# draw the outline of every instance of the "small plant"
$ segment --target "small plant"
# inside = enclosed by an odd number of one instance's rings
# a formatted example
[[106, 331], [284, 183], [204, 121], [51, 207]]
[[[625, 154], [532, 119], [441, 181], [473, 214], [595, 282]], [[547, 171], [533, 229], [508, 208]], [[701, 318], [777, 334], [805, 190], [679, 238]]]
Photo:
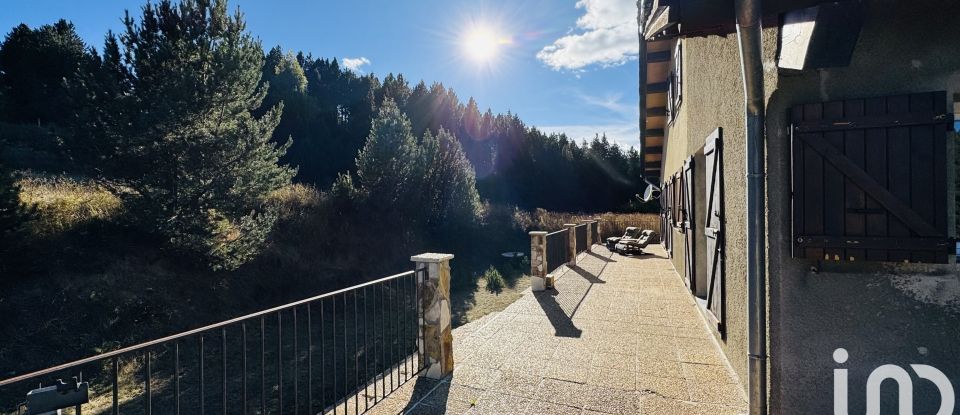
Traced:
[[506, 284], [504, 279], [500, 272], [494, 267], [490, 266], [483, 274], [483, 278], [486, 283], [486, 287], [490, 292], [499, 294], [502, 291]]

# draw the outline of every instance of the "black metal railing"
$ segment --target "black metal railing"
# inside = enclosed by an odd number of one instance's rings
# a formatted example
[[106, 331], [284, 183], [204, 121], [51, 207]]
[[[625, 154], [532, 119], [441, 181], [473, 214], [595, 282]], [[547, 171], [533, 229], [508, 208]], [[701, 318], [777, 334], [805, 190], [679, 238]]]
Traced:
[[546, 239], [546, 253], [547, 273], [553, 272], [556, 269], [570, 261], [569, 238], [569, 233], [568, 229], [563, 229], [558, 231], [547, 234]]
[[587, 224], [581, 224], [574, 228], [576, 240], [576, 253], [580, 253], [586, 251], [587, 247]]
[[65, 414], [97, 413], [178, 414], [240, 413], [244, 414], [325, 413], [363, 413], [424, 369], [423, 358], [419, 354], [418, 341], [421, 337], [418, 280], [425, 278], [425, 272], [409, 271], [159, 339], [0, 381], [0, 413], [33, 413], [24, 403], [26, 392], [40, 386], [54, 385], [56, 380], [76, 378], [89, 385], [89, 402], [63, 410]]

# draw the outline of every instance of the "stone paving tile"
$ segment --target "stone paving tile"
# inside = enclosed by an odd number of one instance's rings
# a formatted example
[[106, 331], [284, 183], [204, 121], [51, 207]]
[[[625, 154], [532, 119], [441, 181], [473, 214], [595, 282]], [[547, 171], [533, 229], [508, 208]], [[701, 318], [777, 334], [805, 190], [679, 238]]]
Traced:
[[586, 383], [588, 384], [627, 391], [636, 391], [636, 378], [637, 375], [635, 371], [624, 370], [609, 368], [594, 368], [590, 373]]
[[723, 357], [706, 328], [692, 298], [659, 247], [650, 250], [654, 255], [629, 258], [611, 254], [604, 248], [596, 245], [592, 254], [581, 254], [578, 264], [558, 277], [556, 290], [534, 293], [529, 291], [505, 309], [454, 330], [455, 370], [452, 376], [439, 383], [422, 379], [412, 386], [406, 385], [372, 408], [369, 414], [552, 414], [733, 415], [747, 412], [742, 387], [731, 377]]
[[524, 373], [504, 371], [498, 381], [492, 384], [489, 390], [504, 394], [513, 395], [531, 398], [535, 396], [539, 388], [542, 378], [538, 376], [534, 376]]
[[742, 402], [744, 398], [744, 393], [739, 385], [726, 383], [724, 384], [694, 380], [686, 380], [686, 381], [691, 400], [699, 402], [732, 405], [736, 405]]
[[595, 369], [588, 365], [584, 366], [575, 364], [561, 360], [552, 360], [547, 364], [547, 369], [544, 373], [543, 377], [559, 380], [563, 380], [576, 383], [586, 383], [591, 373]]
[[541, 383], [536, 395], [535, 399], [541, 401], [545, 401], [563, 405], [581, 408], [586, 404], [586, 385], [577, 383], [551, 379], [544, 379]]
[[530, 415], [576, 415], [582, 412], [581, 408], [572, 407], [553, 403], [544, 401], [533, 401], [527, 408], [525, 414]]
[[584, 409], [611, 414], [637, 414], [640, 409], [640, 403], [641, 395], [636, 392], [598, 386], [588, 386], [586, 393]]
[[685, 363], [681, 364], [685, 378], [703, 383], [731, 384], [735, 383], [727, 371], [726, 367], [722, 366]]
[[685, 379], [673, 377], [665, 377], [643, 373], [637, 374], [636, 385], [637, 390], [643, 393], [650, 393], [669, 398], [683, 400], [689, 400], [689, 393], [687, 389], [687, 383]]
[[526, 412], [526, 409], [532, 401], [528, 398], [512, 395], [503, 394], [496, 392], [488, 392], [480, 398], [471, 412], [471, 414], [521, 414]]

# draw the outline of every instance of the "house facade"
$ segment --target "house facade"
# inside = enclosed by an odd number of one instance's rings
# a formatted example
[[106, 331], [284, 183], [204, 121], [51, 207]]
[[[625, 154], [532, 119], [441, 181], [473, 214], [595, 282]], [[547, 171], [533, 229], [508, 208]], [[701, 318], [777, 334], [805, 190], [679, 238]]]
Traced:
[[[641, 125], [645, 171], [661, 183], [663, 243], [678, 274], [683, 278], [748, 395], [752, 413], [825, 414], [845, 405], [850, 413], [869, 413], [878, 402], [882, 413], [897, 413], [897, 406], [912, 399], [914, 413], [937, 413], [947, 401], [941, 377], [960, 390], [960, 279], [955, 255], [957, 183], [955, 117], [960, 100], [960, 2], [947, 0], [901, 1], [725, 1], [641, 0], [639, 6], [641, 57]], [[896, 365], [909, 377], [884, 381], [883, 365]], [[910, 365], [935, 368], [942, 376], [929, 374]], [[902, 388], [909, 382], [912, 397]]]

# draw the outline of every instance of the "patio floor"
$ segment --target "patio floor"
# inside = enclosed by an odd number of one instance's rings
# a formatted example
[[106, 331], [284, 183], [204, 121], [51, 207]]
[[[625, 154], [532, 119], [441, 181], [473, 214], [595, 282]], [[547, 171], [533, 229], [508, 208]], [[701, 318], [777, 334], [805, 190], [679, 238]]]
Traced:
[[529, 291], [504, 310], [453, 330], [455, 363], [454, 375], [438, 382], [425, 378], [414, 379], [370, 409], [369, 414], [694, 414], [724, 415], [746, 413], [746, 402], [742, 387], [736, 383], [691, 298], [659, 245], [651, 248], [648, 256], [624, 257], [595, 244], [593, 251], [581, 254], [577, 265], [559, 276], [555, 290], [535, 293]]

